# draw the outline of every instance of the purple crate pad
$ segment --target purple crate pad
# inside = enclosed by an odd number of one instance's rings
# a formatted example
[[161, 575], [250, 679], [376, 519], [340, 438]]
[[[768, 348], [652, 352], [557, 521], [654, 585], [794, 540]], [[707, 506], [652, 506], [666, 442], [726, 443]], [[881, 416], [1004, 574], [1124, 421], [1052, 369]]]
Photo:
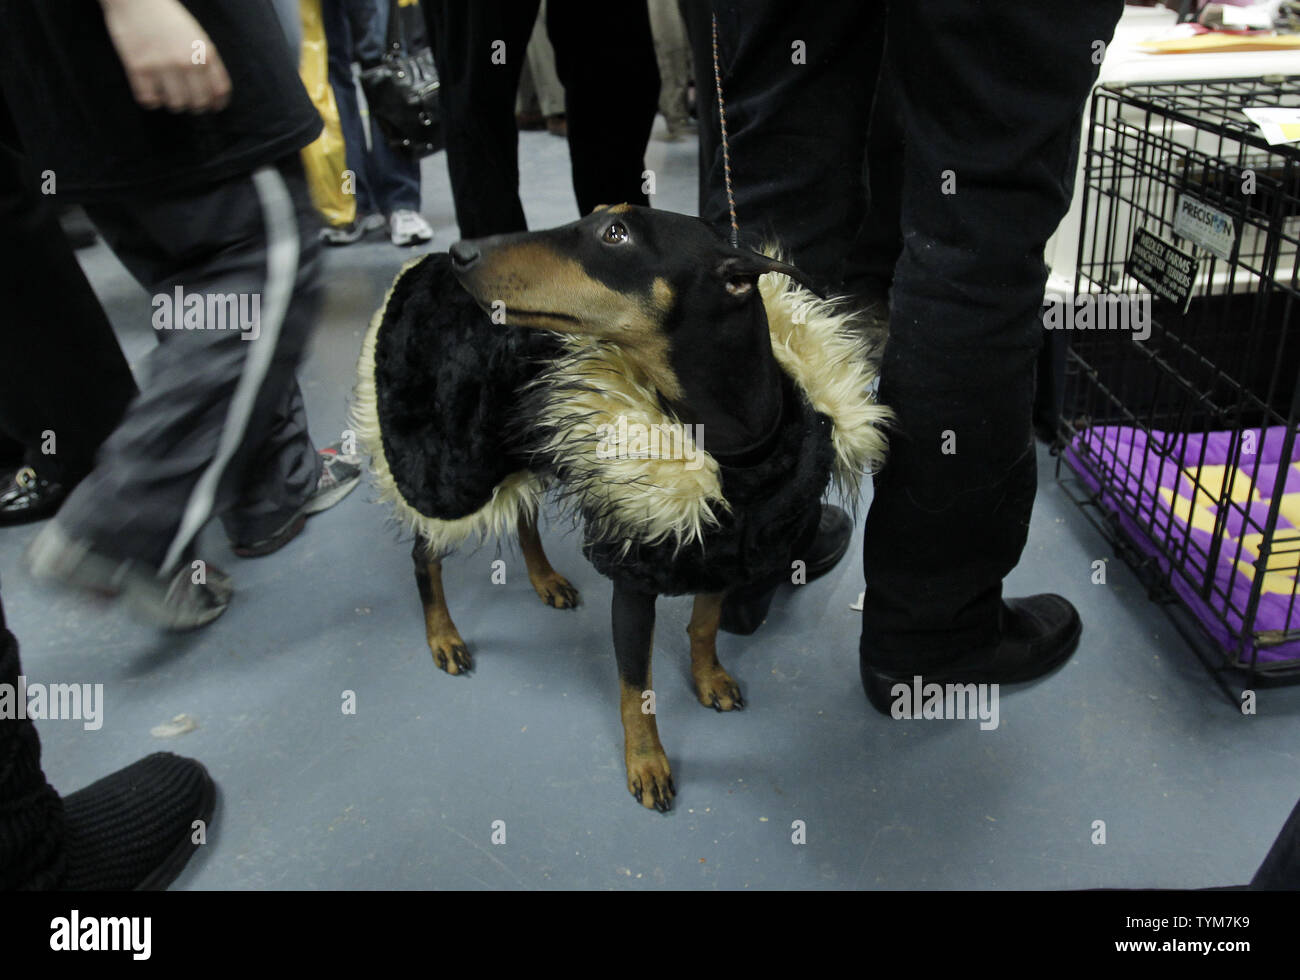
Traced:
[[[1182, 469], [1229, 465], [1235, 431], [1179, 435], [1124, 426], [1097, 426], [1080, 432], [1065, 452], [1065, 461], [1094, 493], [1100, 490], [1099, 505], [1117, 516], [1122, 531], [1142, 553], [1152, 557], [1167, 575], [1171, 564], [1151, 539], [1159, 535], [1168, 548], [1180, 547], [1188, 531], [1185, 519], [1174, 512], [1159, 491], [1166, 490], [1190, 502], [1195, 486]], [[1253, 472], [1258, 499], [1228, 506], [1224, 538], [1215, 567], [1216, 590], [1209, 599], [1220, 608], [1231, 595], [1224, 617], [1233, 630], [1229, 631], [1183, 574], [1170, 575], [1172, 587], [1218, 645], [1242, 666], [1249, 666], [1252, 651], [1249, 644], [1242, 650], [1233, 632], [1239, 635], [1252, 584], [1250, 576], [1234, 565], [1247, 512], [1256, 534], [1263, 528], [1270, 500], [1263, 496], [1274, 492], [1286, 428], [1242, 430], [1243, 446], [1254, 435], [1256, 453], [1240, 452], [1237, 473], [1224, 476], [1225, 489], [1233, 478], [1238, 492], [1247, 490]], [[1268, 584], [1285, 588], [1284, 592], [1266, 590], [1261, 594], [1253, 632], [1300, 627], [1300, 609], [1294, 622], [1291, 615], [1296, 554], [1291, 552], [1271, 559]], [[1193, 581], [1203, 581], [1212, 541], [1211, 533], [1194, 527], [1181, 561], [1185, 574]], [[1300, 640], [1258, 649], [1257, 664], [1273, 667], [1300, 662]], [[1287, 466], [1285, 494], [1300, 501], [1300, 469]], [[1279, 512], [1274, 539], [1300, 530]], [[1081, 453], [1113, 481], [1103, 488], [1080, 458]], [[1253, 569], [1254, 556], [1243, 549], [1239, 563]], [[1216, 504], [1197, 508], [1211, 521], [1216, 515]], [[1136, 512], [1153, 526], [1143, 528], [1129, 515]], [[1300, 446], [1293, 446], [1292, 461], [1300, 460]], [[1210, 482], [1202, 470], [1202, 487]], [[1148, 438], [1155, 444], [1147, 453]]]

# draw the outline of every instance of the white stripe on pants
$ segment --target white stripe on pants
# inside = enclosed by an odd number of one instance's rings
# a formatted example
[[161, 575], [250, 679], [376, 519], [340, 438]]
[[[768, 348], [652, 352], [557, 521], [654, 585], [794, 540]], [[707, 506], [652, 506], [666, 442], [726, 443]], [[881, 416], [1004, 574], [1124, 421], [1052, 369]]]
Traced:
[[213, 458], [196, 483], [187, 502], [180, 524], [159, 572], [160, 577], [168, 577], [180, 560], [184, 549], [212, 515], [217, 489], [225, 470], [244, 438], [256, 399], [274, 357], [280, 332], [292, 295], [297, 274], [299, 247], [296, 215], [290, 192], [278, 170], [272, 165], [254, 171], [252, 179], [262, 209], [267, 239], [267, 274], [260, 336], [251, 342], [244, 368], [229, 406], [218, 446]]

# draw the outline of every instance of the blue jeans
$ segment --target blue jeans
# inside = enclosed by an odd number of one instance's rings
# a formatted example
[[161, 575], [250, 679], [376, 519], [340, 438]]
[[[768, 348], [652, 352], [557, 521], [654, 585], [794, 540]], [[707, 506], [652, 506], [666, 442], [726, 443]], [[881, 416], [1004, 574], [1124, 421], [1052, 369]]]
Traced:
[[338, 108], [346, 150], [348, 168], [355, 174], [355, 188], [358, 216], [375, 211], [390, 215], [394, 210], [420, 210], [420, 159], [391, 149], [374, 119], [370, 120], [371, 146], [367, 149], [364, 125], [360, 114], [352, 69], [354, 60], [366, 66], [377, 63], [382, 56], [385, 44], [389, 9], [386, 0], [323, 0], [322, 15], [328, 50], [328, 72]]

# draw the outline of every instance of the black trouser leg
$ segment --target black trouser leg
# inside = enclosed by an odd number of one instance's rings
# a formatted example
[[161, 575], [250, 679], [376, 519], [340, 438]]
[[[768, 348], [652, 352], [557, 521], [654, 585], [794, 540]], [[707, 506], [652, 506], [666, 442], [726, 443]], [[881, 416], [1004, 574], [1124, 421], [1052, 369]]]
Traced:
[[235, 545], [255, 543], [271, 536], [293, 518], [317, 487], [321, 473], [322, 462], [310, 437], [304, 399], [296, 379], [291, 376], [288, 386], [281, 391], [281, 402], [262, 429], [254, 450], [251, 441], [247, 463], [240, 460], [237, 464], [243, 475], [237, 498], [230, 508], [221, 514], [222, 524], [230, 541]]
[[692, 60], [692, 73], [694, 77], [699, 154], [698, 212], [705, 215], [705, 206], [711, 191], [711, 171], [714, 154], [720, 145], [720, 135], [717, 129], [717, 110], [711, 54], [711, 21], [712, 9], [710, 0], [678, 0], [679, 10], [684, 22]]
[[[441, 84], [440, 92], [448, 167], [458, 225], [462, 238], [474, 238], [526, 229], [526, 222], [518, 193], [519, 183], [515, 99], [529, 37], [536, 20], [540, 0], [432, 0], [424, 6], [434, 44]], [[495, 57], [497, 42], [504, 42], [504, 63]], [[602, 63], [597, 51], [589, 50], [585, 56]]]
[[547, 6], [547, 31], [555, 52], [557, 74], [565, 88], [566, 120], [574, 189], [579, 211], [583, 216], [601, 204], [648, 204], [648, 197], [642, 189], [645, 151], [657, 110], [659, 90], [658, 67], [645, 0], [550, 0]]
[[1043, 333], [1039, 315], [1046, 278], [1043, 247], [1070, 203], [1083, 105], [1098, 68], [1091, 59], [1094, 40], [1109, 41], [1122, 6], [1121, 2], [980, 5], [937, 1], [890, 6], [888, 44], [896, 75], [905, 140], [902, 215], [905, 243], [893, 281], [890, 337], [882, 365], [880, 399], [899, 415], [889, 460], [878, 480], [866, 527], [863, 648], [878, 666], [921, 666], [927, 654], [939, 659], [998, 642], [1002, 578], [1019, 562], [1037, 484], [1031, 428], [1035, 362]]
[[[866, 205], [862, 176], [873, 91], [884, 41], [878, 4], [793, 5], [749, 0], [715, 0], [719, 34], [719, 56], [738, 220], [743, 240], [752, 245], [774, 236], [799, 268], [828, 284], [841, 281], [845, 259], [860, 229]], [[699, 98], [701, 154], [701, 217], [724, 233], [730, 227], [712, 56], [709, 0], [691, 0], [687, 11]]]
[[108, 321], [59, 225], [52, 198], [42, 194], [24, 159], [5, 139], [4, 105], [0, 103], [0, 282], [4, 354], [0, 358], [0, 431], [22, 445], [26, 459], [44, 478], [73, 485], [90, 471], [98, 448], [120, 420], [137, 387]]
[[874, 97], [869, 133], [865, 177], [867, 189], [867, 211], [843, 270], [844, 287], [848, 294], [865, 303], [887, 300], [897, 262], [902, 250], [901, 203], [904, 141], [894, 78], [886, 50], [880, 69]]
[[160, 344], [148, 357], [147, 384], [103, 449], [97, 467], [63, 505], [57, 520], [67, 533], [117, 557], [135, 559], [169, 572], [208, 518], [236, 509], [266, 473], [268, 439], [292, 457], [278, 472], [302, 475], [294, 486], [277, 485], [280, 514], [256, 514], [260, 526], [242, 528], [251, 536], [266, 535], [282, 526], [315, 486], [310, 467], [318, 466], [308, 433], [300, 425], [289, 440], [282, 435], [296, 368], [307, 343], [319, 300], [319, 226], [296, 153], [275, 166], [194, 192], [95, 206], [90, 210], [110, 246], [156, 301], [172, 300], [178, 287], [188, 297], [207, 298], [233, 296], [260, 303], [256, 329], [159, 329]]

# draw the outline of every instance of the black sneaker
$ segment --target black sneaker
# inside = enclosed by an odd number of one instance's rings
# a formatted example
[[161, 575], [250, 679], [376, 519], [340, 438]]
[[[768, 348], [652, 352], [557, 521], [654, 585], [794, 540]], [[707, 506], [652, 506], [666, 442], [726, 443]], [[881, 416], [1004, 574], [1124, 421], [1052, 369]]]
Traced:
[[[853, 521], [843, 509], [833, 505], [823, 504], [817, 532], [804, 557], [806, 582], [811, 582], [832, 570], [846, 553], [852, 535]], [[759, 583], [731, 592], [723, 600], [719, 629], [738, 635], [751, 635], [765, 622], [769, 608], [780, 585], [787, 580], [784, 571], [778, 581]], [[792, 555], [790, 561], [802, 556]]]
[[342, 454], [341, 443], [335, 443], [318, 451], [322, 459], [321, 473], [315, 491], [284, 525], [267, 537], [255, 542], [232, 544], [232, 550], [241, 557], [258, 557], [273, 553], [283, 547], [297, 536], [303, 528], [307, 517], [331, 508], [342, 500], [359, 484], [362, 474], [361, 458], [357, 455]]
[[1041, 594], [1021, 599], [1008, 599], [1003, 602], [1001, 640], [996, 646], [960, 655], [937, 666], [920, 669], [892, 666], [887, 669], [879, 667], [864, 645], [860, 652], [860, 671], [864, 689], [871, 704], [884, 715], [891, 715], [893, 685], [901, 683], [911, 685], [918, 674], [924, 683], [989, 683], [1008, 684], [1026, 682], [1048, 673], [1069, 659], [1077, 647], [1082, 628], [1078, 612], [1069, 601], [1056, 594]]
[[34, 578], [121, 601], [140, 618], [164, 629], [176, 631], [194, 629], [210, 623], [222, 614], [228, 606], [233, 590], [230, 578], [218, 568], [206, 562], [199, 582], [190, 563], [184, 561], [169, 578], [160, 577], [155, 570], [137, 560], [120, 558], [95, 549], [87, 542], [73, 539], [53, 520], [45, 527], [28, 548], [26, 558], [29, 569]]

